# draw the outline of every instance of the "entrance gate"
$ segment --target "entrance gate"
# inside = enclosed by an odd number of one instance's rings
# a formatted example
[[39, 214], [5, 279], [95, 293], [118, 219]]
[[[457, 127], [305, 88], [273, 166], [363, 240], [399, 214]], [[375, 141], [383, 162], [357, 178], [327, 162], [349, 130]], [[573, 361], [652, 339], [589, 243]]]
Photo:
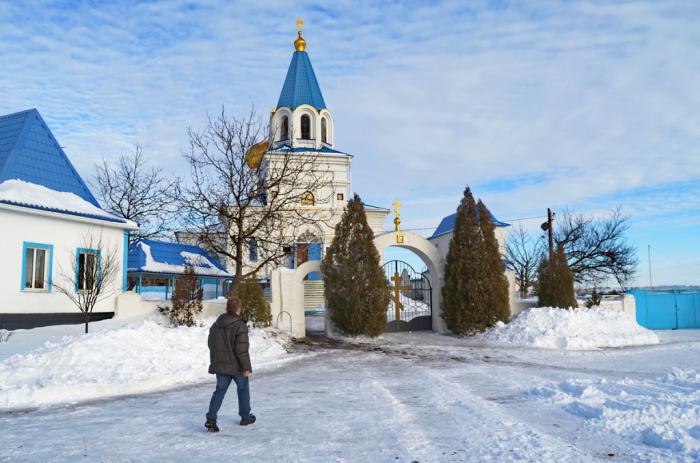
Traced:
[[398, 260], [393, 260], [385, 263], [383, 267], [390, 291], [390, 301], [387, 311], [387, 323], [384, 332], [432, 330], [432, 288], [428, 279], [422, 274], [418, 272], [408, 263]]

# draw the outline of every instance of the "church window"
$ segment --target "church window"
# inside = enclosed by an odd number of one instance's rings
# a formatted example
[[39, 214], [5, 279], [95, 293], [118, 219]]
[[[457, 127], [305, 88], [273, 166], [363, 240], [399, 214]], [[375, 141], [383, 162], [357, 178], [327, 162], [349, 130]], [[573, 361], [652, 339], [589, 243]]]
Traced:
[[257, 262], [258, 258], [258, 250], [257, 241], [255, 237], [251, 237], [249, 241], [249, 261], [252, 262]]
[[327, 121], [325, 117], [321, 119], [321, 140], [323, 143], [327, 143]]
[[285, 140], [289, 139], [289, 121], [287, 116], [282, 117], [281, 130], [281, 140]]
[[344, 194], [342, 193], [337, 193], [337, 200], [340, 201], [344, 200]]
[[301, 118], [301, 138], [307, 140], [311, 138], [311, 124], [310, 117], [307, 115], [302, 115]]
[[301, 205], [306, 206], [313, 206], [315, 203], [315, 198], [312, 192], [308, 191], [303, 193], [300, 197]]

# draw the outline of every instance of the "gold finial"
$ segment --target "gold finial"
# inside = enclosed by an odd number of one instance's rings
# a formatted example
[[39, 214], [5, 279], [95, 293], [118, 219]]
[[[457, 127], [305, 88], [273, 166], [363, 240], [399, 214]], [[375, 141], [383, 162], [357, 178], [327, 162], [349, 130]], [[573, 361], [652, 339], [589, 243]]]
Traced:
[[306, 43], [302, 36], [303, 26], [303, 21], [300, 17], [297, 20], [298, 37], [294, 42], [294, 46], [296, 51], [305, 51]]
[[392, 204], [394, 207], [394, 213], [395, 217], [393, 223], [394, 221], [395, 227], [395, 231], [400, 231], [400, 226], [401, 222], [400, 217], [400, 210], [399, 210], [401, 203], [397, 200], [395, 200]]

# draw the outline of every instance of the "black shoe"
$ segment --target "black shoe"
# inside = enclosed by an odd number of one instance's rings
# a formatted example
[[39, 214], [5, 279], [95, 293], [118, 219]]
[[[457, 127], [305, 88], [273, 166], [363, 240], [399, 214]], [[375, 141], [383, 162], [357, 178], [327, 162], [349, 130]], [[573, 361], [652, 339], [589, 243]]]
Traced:
[[240, 424], [242, 426], [246, 426], [255, 423], [256, 419], [256, 417], [255, 416], [251, 414], [246, 418], [241, 419]]
[[210, 432], [219, 432], [219, 429], [217, 425], [215, 420], [207, 419], [205, 423], [205, 426], [209, 433]]

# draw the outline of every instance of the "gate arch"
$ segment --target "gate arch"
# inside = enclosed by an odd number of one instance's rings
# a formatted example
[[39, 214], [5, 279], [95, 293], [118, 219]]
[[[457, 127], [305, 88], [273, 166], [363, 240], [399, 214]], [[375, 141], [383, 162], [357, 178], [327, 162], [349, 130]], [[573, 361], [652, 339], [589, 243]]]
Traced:
[[377, 235], [373, 241], [380, 254], [382, 263], [384, 263], [384, 249], [391, 246], [401, 247], [410, 250], [419, 256], [426, 265], [428, 269], [428, 273], [427, 277], [432, 288], [432, 330], [436, 332], [446, 332], [446, 327], [442, 318], [442, 312], [440, 302], [440, 295], [443, 282], [444, 260], [436, 246], [425, 238], [412, 232], [404, 231], [391, 231]]

